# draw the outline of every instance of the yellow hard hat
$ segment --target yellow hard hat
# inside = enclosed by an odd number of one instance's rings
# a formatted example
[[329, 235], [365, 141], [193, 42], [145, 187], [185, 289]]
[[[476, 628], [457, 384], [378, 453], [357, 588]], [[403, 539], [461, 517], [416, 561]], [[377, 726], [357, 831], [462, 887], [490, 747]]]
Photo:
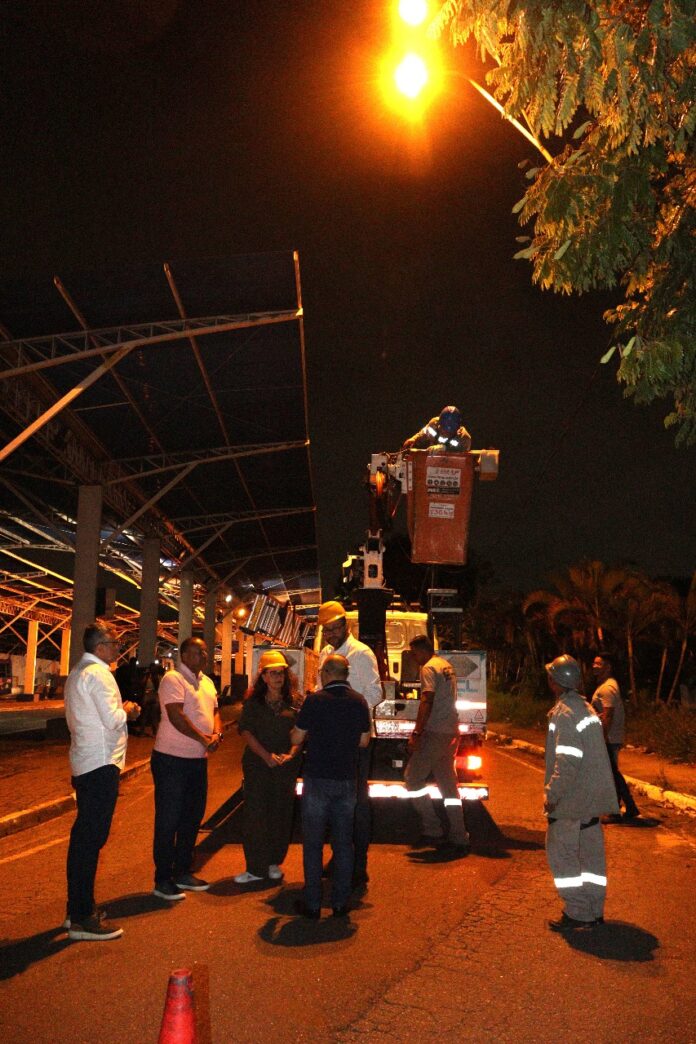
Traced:
[[323, 627], [346, 616], [346, 612], [343, 606], [338, 601], [326, 601], [320, 607], [318, 613], [318, 623]]
[[283, 653], [277, 650], [270, 650], [265, 652], [260, 656], [258, 666], [259, 673], [271, 668], [289, 668], [290, 665]]

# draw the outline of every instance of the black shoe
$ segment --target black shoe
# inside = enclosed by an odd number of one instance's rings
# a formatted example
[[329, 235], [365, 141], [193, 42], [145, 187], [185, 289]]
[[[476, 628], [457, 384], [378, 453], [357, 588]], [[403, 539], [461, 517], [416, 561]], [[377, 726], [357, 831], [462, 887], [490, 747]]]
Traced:
[[626, 810], [621, 817], [622, 821], [631, 821], [636, 819], [640, 817], [640, 811], [636, 808], [633, 810]]
[[308, 907], [303, 900], [297, 900], [294, 906], [295, 912], [299, 915], [311, 920], [319, 920], [321, 912], [320, 909], [316, 909]]
[[469, 854], [471, 850], [471, 846], [470, 841], [460, 842], [455, 842], [447, 840], [437, 846], [441, 851], [448, 852], [464, 856]]
[[72, 922], [68, 932], [69, 939], [76, 941], [82, 940], [95, 941], [106, 941], [122, 937], [123, 929], [93, 914], [89, 918], [85, 918], [81, 923]]
[[185, 894], [172, 879], [167, 881], [157, 882], [153, 890], [154, 895], [162, 899], [169, 901], [176, 901], [185, 899]]
[[613, 813], [615, 814], [606, 815], [601, 817], [601, 822], [606, 825], [611, 824], [619, 824], [623, 822], [623, 816], [619, 813]]
[[595, 928], [596, 921], [583, 921], [570, 917], [564, 912], [559, 920], [549, 920], [547, 923], [550, 930], [561, 933], [568, 932], [587, 931]]
[[347, 918], [349, 915], [349, 909], [347, 905], [336, 907], [333, 908], [333, 917], [338, 918]]
[[187, 874], [179, 875], [176, 879], [175, 883], [177, 888], [181, 890], [202, 891], [208, 890], [210, 886], [208, 882], [189, 873]]
[[438, 847], [444, 844], [446, 840], [445, 835], [437, 835], [421, 834], [416, 843], [412, 845], [413, 848]]

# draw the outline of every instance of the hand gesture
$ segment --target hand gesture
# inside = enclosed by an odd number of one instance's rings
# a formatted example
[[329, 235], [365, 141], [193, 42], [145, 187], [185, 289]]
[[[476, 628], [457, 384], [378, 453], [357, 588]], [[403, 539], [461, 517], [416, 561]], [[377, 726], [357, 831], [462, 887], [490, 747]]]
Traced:
[[127, 719], [132, 721], [137, 719], [140, 716], [141, 710], [140, 706], [135, 702], [126, 700], [128, 701], [123, 702], [123, 708], [127, 715]]

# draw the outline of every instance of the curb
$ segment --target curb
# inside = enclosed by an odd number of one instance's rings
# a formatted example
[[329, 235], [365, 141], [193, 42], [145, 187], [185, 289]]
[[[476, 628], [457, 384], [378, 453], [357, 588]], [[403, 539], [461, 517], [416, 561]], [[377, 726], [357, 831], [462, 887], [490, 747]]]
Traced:
[[[0, 817], [0, 839], [58, 817], [75, 810], [76, 806], [76, 795], [72, 791], [69, 795]], [[148, 770], [150, 765], [150, 757], [129, 765], [121, 773], [120, 782], [127, 781]], [[223, 732], [227, 731], [234, 725], [236, 721], [223, 722]]]
[[[665, 790], [657, 786], [624, 774], [626, 781], [651, 800], [674, 808], [679, 811], [691, 814], [696, 814], [696, 797], [669, 790]], [[545, 752], [543, 747], [520, 740], [507, 735], [489, 730], [487, 736], [504, 745], [519, 749], [538, 756], [543, 756]]]

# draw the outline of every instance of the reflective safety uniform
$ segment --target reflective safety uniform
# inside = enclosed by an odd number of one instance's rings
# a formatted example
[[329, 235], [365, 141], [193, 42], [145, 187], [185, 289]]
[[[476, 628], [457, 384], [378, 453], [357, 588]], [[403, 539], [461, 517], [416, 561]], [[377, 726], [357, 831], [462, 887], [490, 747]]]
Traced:
[[603, 915], [607, 880], [604, 847], [600, 816], [618, 811], [615, 787], [600, 720], [581, 694], [565, 689], [550, 712], [546, 746], [545, 796], [549, 808], [546, 844], [547, 857], [556, 887], [564, 903], [564, 912], [575, 920], [591, 922]]

